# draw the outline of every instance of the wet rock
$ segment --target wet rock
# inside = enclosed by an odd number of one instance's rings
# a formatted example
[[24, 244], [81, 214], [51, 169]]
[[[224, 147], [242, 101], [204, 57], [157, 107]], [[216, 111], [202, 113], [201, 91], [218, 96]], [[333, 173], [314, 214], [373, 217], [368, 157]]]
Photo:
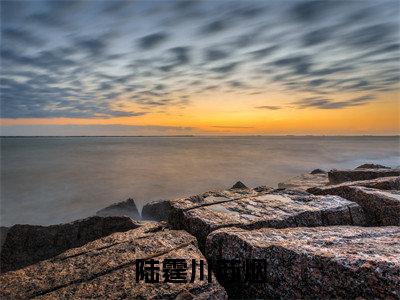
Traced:
[[231, 188], [232, 189], [247, 189], [247, 186], [243, 183], [241, 181], [237, 181]]
[[327, 171], [320, 169], [315, 169], [311, 171], [310, 174], [326, 174], [327, 172]]
[[400, 176], [400, 169], [357, 169], [353, 170], [332, 170], [328, 172], [328, 175], [330, 184], [336, 184], [348, 181], [352, 181], [369, 180], [378, 178], [383, 177], [387, 177]]
[[299, 176], [294, 177], [284, 182], [278, 184], [278, 188], [294, 189], [298, 190], [305, 191], [310, 188], [314, 187], [327, 185], [329, 181], [328, 182], [328, 177], [327, 173], [314, 173], [309, 174], [307, 173]]
[[100, 210], [95, 213], [97, 214], [95, 215], [104, 217], [109, 216], [127, 216], [131, 218], [136, 220], [140, 220], [141, 218], [137, 208], [134, 200], [130, 198], [125, 201], [119, 202], [111, 205]]
[[240, 282], [223, 282], [230, 298], [302, 299], [306, 298], [325, 299], [337, 298], [344, 299], [385, 299], [400, 299], [400, 227], [368, 227], [334, 226], [329, 227], [274, 229], [264, 228], [251, 231], [235, 228], [225, 228], [212, 232], [207, 239], [207, 257], [217, 260], [221, 259], [230, 260], [235, 259], [242, 262], [248, 259], [265, 259], [267, 267], [263, 283], [250, 283], [242, 273]]
[[189, 282], [192, 270], [191, 265], [192, 259], [197, 259], [197, 267], [201, 259], [205, 259], [196, 246], [196, 239], [184, 231], [180, 231], [164, 229], [155, 222], [147, 222], [138, 228], [125, 232], [119, 232], [91, 242], [81, 247], [71, 249], [49, 260], [43, 261], [16, 271], [5, 273], [0, 276], [0, 298], [4, 299], [27, 298], [37, 297], [43, 299], [91, 299], [95, 298], [106, 299], [174, 299], [180, 295], [189, 294], [198, 299], [226, 299], [226, 293], [214, 278], [212, 283], [207, 283], [208, 273], [205, 267], [205, 280], [199, 280], [199, 268], [195, 269], [197, 273], [195, 283], [164, 283], [161, 270], [159, 275], [160, 283], [146, 283], [141, 280], [136, 283], [136, 259], [153, 259], [160, 262], [158, 266], [162, 271], [162, 261], [166, 258], [174, 258], [185, 259], [188, 265], [187, 276]]
[[170, 200], [159, 200], [161, 201], [156, 201], [148, 203], [143, 206], [141, 217], [146, 220], [165, 221], [167, 221], [171, 210]]
[[392, 169], [389, 167], [378, 164], [367, 163], [362, 165], [361, 165], [355, 168], [356, 169]]
[[392, 225], [400, 225], [400, 192], [395, 190], [390, 190], [386, 191], [357, 186], [345, 185], [339, 185], [310, 190], [317, 195], [336, 195], [357, 203], [362, 207], [365, 213], [367, 224], [378, 226], [385, 225], [383, 226]]
[[81, 246], [91, 241], [119, 231], [125, 231], [139, 227], [138, 223], [127, 217], [106, 217], [104, 218], [96, 216], [70, 223], [47, 226], [25, 225], [15, 225], [9, 228], [2, 247], [0, 256], [1, 268], [1, 272], [5, 272], [18, 269], [45, 259], [55, 256], [68, 249]]
[[203, 248], [207, 235], [218, 228], [235, 226], [247, 229], [253, 229], [265, 227], [282, 228], [288, 227], [305, 226], [339, 225], [346, 224], [360, 225], [364, 224], [364, 216], [361, 207], [355, 203], [336, 196], [315, 196], [302, 192], [299, 196], [298, 192], [287, 195], [286, 191], [269, 193], [258, 193], [253, 190], [245, 194], [213, 194], [207, 193], [187, 198], [171, 201], [172, 209], [169, 220], [173, 228], [185, 230], [197, 237], [201, 249]]

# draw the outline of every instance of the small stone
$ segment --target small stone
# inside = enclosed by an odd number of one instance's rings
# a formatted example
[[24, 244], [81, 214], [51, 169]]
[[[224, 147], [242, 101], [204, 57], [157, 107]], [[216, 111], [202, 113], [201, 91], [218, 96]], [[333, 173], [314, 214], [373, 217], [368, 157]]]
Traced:
[[243, 183], [241, 181], [237, 181], [231, 188], [232, 189], [247, 189], [247, 186]]
[[320, 169], [315, 169], [311, 171], [310, 174], [326, 174], [327, 172], [327, 171]]

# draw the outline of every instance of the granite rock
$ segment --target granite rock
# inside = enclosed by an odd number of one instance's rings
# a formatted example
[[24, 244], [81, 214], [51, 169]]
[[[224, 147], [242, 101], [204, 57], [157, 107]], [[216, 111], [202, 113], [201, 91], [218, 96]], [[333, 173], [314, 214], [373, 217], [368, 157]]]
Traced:
[[278, 184], [278, 188], [294, 189], [298, 190], [305, 191], [310, 188], [315, 187], [323, 186], [329, 184], [327, 172], [324, 173], [308, 173], [304, 174], [291, 178], [284, 182], [282, 182]]
[[303, 226], [352, 225], [364, 225], [364, 215], [361, 207], [357, 204], [336, 196], [314, 196], [304, 192], [292, 191], [257, 192], [253, 190], [247, 190], [244, 194], [226, 193], [227, 191], [216, 193], [207, 193], [187, 198], [179, 199], [171, 202], [172, 207], [169, 222], [173, 228], [185, 230], [197, 237], [201, 249], [203, 249], [207, 235], [218, 228], [235, 226], [247, 229], [253, 229], [265, 227], [281, 228]]
[[[136, 283], [136, 259], [153, 259], [160, 262], [162, 270], [162, 261], [166, 258], [177, 258], [186, 259], [188, 266], [187, 276], [190, 280], [192, 270], [190, 266], [192, 258], [198, 260], [205, 259], [196, 246], [196, 238], [183, 231], [169, 230], [154, 222], [145, 222], [141, 227], [125, 232], [119, 232], [91, 242], [81, 247], [68, 250], [55, 257], [21, 269], [0, 275], [0, 298], [4, 299], [25, 298], [54, 299], [81, 299], [85, 298], [116, 299], [126, 298], [131, 299], [185, 299], [185, 295], [190, 295], [195, 299], [226, 299], [226, 292], [214, 278], [212, 283], [196, 279], [193, 283], [163, 283], [163, 277], [160, 273], [160, 283], [146, 283], [141, 280]], [[205, 278], [207, 278], [207, 268], [205, 268]], [[196, 269], [198, 275], [199, 269]]]
[[141, 215], [142, 219], [147, 220], [163, 221], [167, 221], [171, 210], [170, 200], [158, 200], [160, 201], [155, 201], [145, 204], [143, 207]]
[[1, 272], [5, 272], [17, 269], [57, 255], [68, 249], [81, 246], [91, 241], [119, 231], [125, 231], [139, 227], [138, 223], [127, 217], [100, 217], [96, 216], [70, 223], [49, 226], [27, 225], [15, 225], [9, 228], [3, 243], [0, 254]]
[[329, 182], [331, 184], [336, 184], [348, 181], [352, 181], [369, 180], [378, 178], [383, 177], [387, 177], [400, 176], [400, 169], [386, 169], [382, 168], [380, 169], [366, 169], [344, 170], [332, 170], [328, 172]]
[[328, 227], [274, 229], [266, 228], [250, 231], [237, 228], [225, 228], [212, 232], [207, 239], [207, 257], [216, 260], [233, 260], [260, 259], [266, 261], [266, 270], [263, 277], [265, 282], [257, 283], [246, 282], [242, 271], [240, 282], [223, 282], [230, 298], [304, 299], [330, 299], [334, 298], [345, 299], [400, 299], [400, 227], [373, 227], [335, 226]]
[[378, 189], [383, 190], [400, 190], [400, 176], [394, 176], [392, 177], [384, 177], [368, 180], [353, 181], [349, 181], [334, 185], [329, 185], [310, 188], [306, 191], [313, 194], [324, 194], [323, 191], [328, 190], [349, 186], [361, 186], [365, 187]]
[[356, 169], [390, 169], [392, 168], [383, 165], [370, 163], [367, 163], [363, 164], [355, 168]]
[[315, 188], [310, 191], [317, 195], [336, 195], [357, 203], [363, 208], [367, 224], [371, 225], [380, 226], [395, 225], [400, 226], [400, 191], [396, 190], [387, 190], [387, 191], [358, 186], [346, 185], [340, 184], [342, 185], [335, 185], [322, 188]]
[[98, 216], [104, 217], [111, 216], [127, 216], [133, 219], [137, 220], [141, 219], [140, 215], [137, 208], [134, 200], [130, 198], [126, 200], [121, 202], [115, 203], [96, 212], [97, 217]]

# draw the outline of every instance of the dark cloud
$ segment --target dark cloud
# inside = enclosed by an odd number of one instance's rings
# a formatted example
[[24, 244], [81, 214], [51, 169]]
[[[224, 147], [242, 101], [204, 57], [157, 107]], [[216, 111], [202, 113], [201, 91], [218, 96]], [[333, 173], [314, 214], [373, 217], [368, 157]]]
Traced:
[[45, 13], [35, 13], [29, 16], [28, 19], [29, 20], [39, 25], [41, 25], [45, 27], [62, 27], [66, 25], [67, 24], [63, 19], [51, 14], [47, 13], [43, 12]]
[[138, 40], [138, 45], [143, 49], [150, 49], [155, 47], [166, 41], [169, 35], [167, 33], [163, 32], [157, 32], [159, 33], [155, 33], [147, 35], [143, 37]]
[[13, 42], [20, 43], [24, 45], [22, 46], [34, 46], [38, 47], [43, 46], [45, 45], [47, 41], [43, 39], [36, 36], [32, 33], [25, 30], [13, 28], [6, 28], [2, 30], [2, 35], [6, 43], [11, 40]]
[[260, 106], [254, 107], [258, 109], [273, 110], [278, 110], [283, 108], [280, 106], [264, 105], [262, 106]]
[[304, 22], [312, 22], [319, 19], [323, 16], [332, 8], [336, 5], [340, 5], [338, 1], [316, 0], [318, 1], [304, 1], [295, 3], [295, 4], [291, 10], [291, 12], [295, 19]]
[[203, 35], [214, 34], [223, 31], [228, 27], [227, 21], [222, 19], [218, 20], [216, 20], [209, 23], [203, 26], [200, 31]]
[[80, 39], [76, 41], [75, 45], [85, 51], [94, 56], [98, 56], [103, 55], [105, 51], [107, 46], [106, 37], [100, 37], [96, 38], [92, 38]]
[[103, 9], [103, 12], [107, 13], [112, 14], [118, 13], [126, 9], [131, 5], [133, 4], [133, 1], [127, 0], [115, 0], [111, 1], [107, 1]]
[[211, 48], [210, 49], [206, 49], [204, 55], [206, 62], [219, 60], [229, 57], [229, 54], [225, 51], [219, 49]]
[[353, 32], [346, 37], [346, 42], [356, 47], [365, 48], [373, 46], [380, 46], [385, 43], [393, 41], [392, 35], [396, 35], [396, 33], [398, 37], [398, 32], [399, 28], [398, 24], [392, 23], [382, 23], [377, 25], [366, 26]]
[[350, 107], [365, 105], [373, 100], [373, 96], [366, 95], [362, 96], [348, 100], [342, 101], [334, 101], [330, 99], [324, 98], [307, 98], [291, 103], [302, 109], [307, 108], [330, 109], [340, 109]]
[[330, 27], [326, 28], [322, 28], [311, 31], [307, 33], [303, 36], [303, 45], [306, 47], [317, 45], [321, 44], [330, 40], [332, 35], [334, 32], [335, 28], [333, 27]]
[[276, 51], [279, 47], [280, 46], [275, 45], [274, 46], [270, 46], [260, 49], [253, 51], [248, 54], [250, 54], [256, 59], [261, 59], [271, 54]]

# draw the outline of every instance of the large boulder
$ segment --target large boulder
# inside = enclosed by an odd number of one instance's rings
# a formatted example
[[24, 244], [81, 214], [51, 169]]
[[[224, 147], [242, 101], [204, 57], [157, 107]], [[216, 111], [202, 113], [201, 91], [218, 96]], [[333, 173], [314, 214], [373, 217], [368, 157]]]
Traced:
[[138, 220], [140, 219], [140, 215], [137, 208], [134, 200], [130, 198], [125, 201], [115, 203], [100, 210], [95, 213], [97, 214], [95, 215], [104, 217], [109, 216], [127, 216], [133, 219]]
[[400, 225], [400, 192], [396, 190], [390, 190], [386, 191], [359, 186], [345, 185], [341, 185], [334, 185], [329, 187], [319, 188], [315, 188], [310, 191], [317, 195], [336, 195], [357, 203], [362, 207], [365, 213], [367, 224], [377, 226]]
[[[201, 299], [226, 299], [226, 292], [213, 277], [212, 283], [208, 283], [208, 273], [206, 267], [204, 271], [204, 280], [199, 279], [199, 271], [200, 260], [206, 260], [196, 246], [196, 238], [183, 231], [169, 230], [154, 222], [147, 222], [140, 227], [126, 232], [117, 233], [91, 242], [81, 247], [69, 250], [49, 260], [43, 261], [25, 268], [0, 275], [0, 299], [32, 298], [37, 297], [43, 299], [91, 299], [95, 298], [106, 299], [187, 299], [186, 297]], [[163, 283], [163, 260], [167, 258], [184, 259], [187, 264], [187, 273], [188, 283]], [[138, 259], [143, 260], [154, 259], [155, 267], [161, 269], [154, 271], [159, 274], [159, 283], [152, 283], [144, 282], [140, 276], [136, 282], [136, 267]], [[197, 263], [195, 283], [190, 283], [192, 271], [191, 264], [194, 258]]]
[[366, 169], [344, 170], [332, 170], [328, 172], [329, 182], [331, 184], [336, 184], [348, 181], [370, 180], [381, 177], [385, 177], [400, 176], [400, 169], [390, 169], [382, 168], [380, 169]]
[[326, 172], [314, 172], [315, 170], [310, 173], [302, 174], [298, 176], [289, 179], [284, 182], [282, 182], [278, 184], [278, 188], [294, 189], [296, 190], [305, 191], [310, 188], [315, 187], [323, 186], [328, 184], [329, 183], [328, 178], [328, 176]]
[[302, 226], [352, 225], [364, 225], [364, 215], [361, 207], [357, 204], [336, 196], [314, 196], [309, 194], [292, 191], [258, 192], [248, 190], [246, 194], [209, 193], [171, 201], [172, 209], [169, 222], [175, 229], [184, 229], [198, 238], [200, 248], [203, 248], [207, 235], [216, 229], [235, 226], [247, 229], [253, 229], [265, 227], [281, 228]]
[[89, 242], [115, 232], [133, 229], [139, 227], [138, 223], [127, 217], [97, 217], [97, 216], [69, 223], [49, 226], [27, 225], [16, 224], [8, 229], [3, 242], [0, 255], [1, 268], [1, 272], [5, 272], [18, 269], [23, 267], [54, 256], [59, 254], [68, 249], [75, 247], [79, 247]]
[[167, 221], [171, 210], [170, 200], [158, 200], [160, 201], [155, 201], [145, 204], [143, 207], [141, 215], [142, 219], [146, 220], [163, 221]]
[[207, 257], [213, 260], [217, 274], [222, 274], [218, 270], [219, 262], [238, 260], [242, 265], [249, 261], [259, 259], [258, 277], [246, 276], [248, 272], [254, 270], [251, 266], [247, 269], [239, 268], [240, 280], [233, 280], [229, 277], [223, 277], [219, 280], [225, 287], [230, 298], [302, 299], [306, 298], [325, 299], [337, 298], [342, 299], [400, 299], [400, 227], [368, 227], [335, 226], [329, 227], [274, 229], [266, 228], [250, 231], [237, 228], [225, 228], [212, 232], [207, 239]]

